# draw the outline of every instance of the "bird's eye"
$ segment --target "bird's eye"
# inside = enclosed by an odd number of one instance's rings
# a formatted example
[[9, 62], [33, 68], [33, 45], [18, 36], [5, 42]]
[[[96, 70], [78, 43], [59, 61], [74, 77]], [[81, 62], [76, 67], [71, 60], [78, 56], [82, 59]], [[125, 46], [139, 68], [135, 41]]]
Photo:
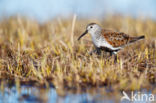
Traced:
[[90, 28], [93, 28], [91, 25]]

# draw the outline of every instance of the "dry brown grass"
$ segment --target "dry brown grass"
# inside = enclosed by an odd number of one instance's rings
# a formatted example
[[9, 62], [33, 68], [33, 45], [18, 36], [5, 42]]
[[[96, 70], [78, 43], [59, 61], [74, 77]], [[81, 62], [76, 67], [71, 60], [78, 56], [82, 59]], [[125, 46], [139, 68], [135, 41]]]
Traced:
[[[25, 84], [45, 85], [48, 87], [50, 83], [60, 90], [67, 88], [81, 89], [90, 87], [109, 86], [116, 90], [134, 90], [144, 88], [151, 89], [156, 83], [156, 45], [155, 41], [156, 35], [156, 22], [149, 19], [147, 20], [133, 19], [129, 17], [106, 17], [103, 21], [93, 20], [76, 20], [76, 23], [72, 18], [68, 20], [64, 19], [55, 19], [44, 24], [40, 24], [34, 20], [26, 19], [19, 17], [13, 17], [8, 19], [0, 21], [0, 75], [1, 85], [4, 81], [10, 84], [10, 81], [16, 81], [16, 85]], [[114, 30], [121, 31], [125, 32], [132, 35], [145, 35], [146, 39], [127, 47], [119, 53], [118, 57], [118, 61], [115, 65], [113, 62], [113, 57], [108, 59], [105, 55], [101, 56], [92, 55], [92, 57], [88, 54], [93, 48], [89, 35], [84, 37], [81, 41], [77, 41], [78, 36], [85, 30], [85, 26], [91, 22], [97, 22], [105, 28], [110, 28]]]

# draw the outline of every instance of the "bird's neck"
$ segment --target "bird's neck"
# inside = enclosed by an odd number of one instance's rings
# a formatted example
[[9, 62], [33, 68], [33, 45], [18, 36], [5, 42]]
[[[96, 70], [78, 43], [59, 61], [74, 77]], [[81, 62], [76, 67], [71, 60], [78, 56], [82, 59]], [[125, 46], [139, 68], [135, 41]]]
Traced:
[[99, 39], [101, 35], [101, 29], [99, 29], [91, 33], [92, 38], [97, 39]]

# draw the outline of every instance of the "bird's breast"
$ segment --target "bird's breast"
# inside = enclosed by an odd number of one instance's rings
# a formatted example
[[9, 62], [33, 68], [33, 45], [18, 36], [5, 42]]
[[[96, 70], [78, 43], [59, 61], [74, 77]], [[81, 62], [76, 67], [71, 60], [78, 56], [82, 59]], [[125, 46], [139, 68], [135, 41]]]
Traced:
[[92, 37], [92, 41], [93, 43], [96, 47], [100, 47], [101, 44], [101, 40], [99, 36], [99, 38], [97, 37]]

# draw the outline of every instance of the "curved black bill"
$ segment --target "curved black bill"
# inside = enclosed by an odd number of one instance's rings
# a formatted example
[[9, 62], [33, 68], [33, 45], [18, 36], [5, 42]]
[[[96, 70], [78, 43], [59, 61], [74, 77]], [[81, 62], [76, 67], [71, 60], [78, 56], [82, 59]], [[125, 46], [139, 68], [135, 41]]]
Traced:
[[87, 30], [77, 39], [79, 40], [86, 34], [88, 33], [88, 30]]

